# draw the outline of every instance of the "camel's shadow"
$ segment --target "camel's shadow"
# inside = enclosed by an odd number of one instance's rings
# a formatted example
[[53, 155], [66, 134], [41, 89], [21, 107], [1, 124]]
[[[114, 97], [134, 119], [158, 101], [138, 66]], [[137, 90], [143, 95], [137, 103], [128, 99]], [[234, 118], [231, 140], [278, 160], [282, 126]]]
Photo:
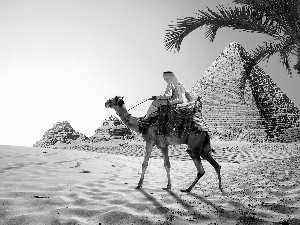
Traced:
[[[230, 205], [232, 208], [226, 208], [221, 204], [215, 203], [205, 197], [195, 193], [190, 192], [182, 195], [182, 197], [178, 194], [172, 190], [165, 190], [165, 192], [169, 194], [169, 197], [173, 198], [177, 204], [181, 205], [175, 208], [182, 208], [185, 210], [181, 210], [177, 209], [175, 212], [172, 208], [172, 206], [161, 203], [157, 198], [150, 194], [145, 190], [141, 188], [137, 190], [145, 196], [147, 200], [149, 200], [166, 220], [170, 220], [174, 215], [178, 217], [191, 217], [195, 220], [214, 220], [218, 217], [218, 220], [233, 221], [237, 221], [244, 222], [248, 224], [264, 224], [265, 220], [262, 218], [268, 218], [268, 213], [260, 213], [257, 218], [255, 211], [253, 209], [249, 208], [242, 203], [238, 201], [226, 197], [226, 200], [224, 201], [224, 205]], [[191, 200], [186, 200], [186, 198], [181, 198], [185, 195], [189, 199], [193, 198], [193, 204], [190, 203]], [[207, 208], [210, 208], [210, 213], [207, 213]]]

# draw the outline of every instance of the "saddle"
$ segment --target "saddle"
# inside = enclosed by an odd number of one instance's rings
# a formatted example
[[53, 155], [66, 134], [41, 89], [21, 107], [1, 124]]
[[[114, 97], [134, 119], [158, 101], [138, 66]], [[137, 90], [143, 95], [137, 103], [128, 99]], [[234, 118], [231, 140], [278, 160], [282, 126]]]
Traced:
[[146, 133], [149, 127], [152, 125], [158, 126], [157, 134], [165, 136], [175, 136], [179, 137], [179, 138], [188, 134], [192, 131], [196, 131], [200, 132], [203, 130], [208, 131], [207, 125], [202, 115], [201, 108], [202, 110], [202, 106], [199, 96], [197, 101], [187, 103], [170, 105], [163, 105], [159, 107], [158, 111], [158, 115], [151, 117], [144, 121], [141, 117], [138, 122], [139, 124], [139, 128], [142, 133]]

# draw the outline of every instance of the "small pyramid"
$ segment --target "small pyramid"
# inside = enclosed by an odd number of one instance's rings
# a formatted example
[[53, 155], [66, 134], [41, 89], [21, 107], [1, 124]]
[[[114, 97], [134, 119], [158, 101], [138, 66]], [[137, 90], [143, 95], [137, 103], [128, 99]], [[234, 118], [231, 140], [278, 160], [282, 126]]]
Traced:
[[54, 124], [52, 128], [46, 131], [43, 136], [42, 140], [36, 142], [33, 146], [34, 147], [39, 147], [48, 148], [55, 145], [56, 143], [60, 143], [69, 144], [73, 141], [75, 140], [82, 141], [88, 141], [88, 137], [74, 130], [71, 125], [68, 121], [61, 121], [63, 122], [58, 122]]
[[293, 102], [282, 92], [272, 80], [259, 66], [255, 66], [251, 72], [250, 76], [246, 78], [245, 71], [246, 55], [248, 54], [242, 46], [237, 41], [229, 44], [203, 75], [190, 90], [191, 93], [194, 97], [199, 96], [202, 98], [204, 115], [211, 129], [212, 135], [223, 140], [234, 140], [259, 141], [278, 141], [278, 138], [288, 129], [296, 126], [296, 121], [299, 120], [299, 110], [295, 107]]
[[115, 139], [132, 139], [137, 138], [138, 134], [137, 134], [128, 128], [120, 119], [113, 115], [112, 114], [109, 118], [104, 120], [99, 128], [96, 129], [94, 135], [88, 138], [92, 141], [90, 142], [94, 142], [109, 141]]

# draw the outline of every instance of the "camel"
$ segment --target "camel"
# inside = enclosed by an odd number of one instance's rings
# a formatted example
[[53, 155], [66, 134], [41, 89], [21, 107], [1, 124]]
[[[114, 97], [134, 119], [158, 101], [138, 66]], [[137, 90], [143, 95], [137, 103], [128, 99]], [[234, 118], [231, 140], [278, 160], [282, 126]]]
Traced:
[[194, 132], [190, 132], [186, 135], [181, 137], [173, 136], [166, 136], [157, 134], [158, 126], [152, 125], [148, 128], [147, 132], [143, 134], [139, 129], [138, 118], [131, 115], [126, 108], [123, 97], [117, 96], [110, 99], [105, 103], [105, 107], [114, 109], [116, 113], [127, 127], [132, 130], [141, 134], [146, 143], [146, 151], [144, 156], [144, 160], [142, 166], [142, 171], [141, 176], [136, 189], [142, 188], [144, 177], [148, 164], [149, 159], [151, 155], [152, 148], [156, 145], [161, 151], [164, 161], [164, 165], [167, 175], [168, 182], [166, 188], [162, 188], [165, 190], [170, 190], [171, 188], [170, 167], [171, 169], [168, 153], [168, 146], [171, 145], [188, 144], [187, 152], [192, 159], [197, 169], [197, 175], [195, 179], [190, 186], [186, 189], [181, 189], [181, 192], [190, 192], [199, 180], [205, 173], [204, 169], [202, 165], [200, 155], [208, 161], [214, 168], [217, 174], [219, 183], [219, 188], [222, 192], [220, 171], [221, 167], [214, 159], [209, 152], [212, 150], [210, 146], [210, 137], [206, 131]]

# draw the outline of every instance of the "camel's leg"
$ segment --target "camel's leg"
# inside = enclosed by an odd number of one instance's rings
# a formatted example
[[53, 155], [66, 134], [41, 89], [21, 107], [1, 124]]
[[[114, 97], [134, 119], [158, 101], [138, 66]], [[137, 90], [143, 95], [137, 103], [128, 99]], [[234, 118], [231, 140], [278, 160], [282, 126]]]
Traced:
[[162, 188], [165, 190], [169, 190], [171, 189], [171, 185], [170, 170], [171, 167], [168, 154], [168, 147], [164, 148], [161, 148], [161, 150], [164, 160], [164, 166], [166, 170], [167, 174], [168, 181], [167, 188]]
[[189, 188], [180, 190], [183, 192], [190, 192], [199, 180], [205, 173], [204, 169], [201, 162], [200, 155], [200, 151], [206, 137], [206, 133], [204, 132], [199, 133], [201, 134], [192, 133], [189, 135], [188, 142], [188, 149], [187, 151], [192, 159], [197, 169], [197, 175], [194, 181], [190, 186]]
[[220, 173], [221, 167], [215, 160], [211, 155], [209, 151], [205, 151], [207, 150], [205, 149], [204, 148], [210, 148], [210, 146], [211, 145], [207, 144], [203, 146], [203, 152], [207, 152], [204, 156], [207, 161], [213, 166], [217, 174], [219, 183], [219, 188], [222, 192], [221, 180], [221, 176]]
[[140, 179], [137, 187], [135, 188], [138, 189], [142, 188], [144, 177], [148, 164], [149, 158], [150, 158], [153, 145], [154, 144], [152, 144], [148, 142], [146, 142], [146, 150], [143, 163], [142, 166], [142, 171]]

